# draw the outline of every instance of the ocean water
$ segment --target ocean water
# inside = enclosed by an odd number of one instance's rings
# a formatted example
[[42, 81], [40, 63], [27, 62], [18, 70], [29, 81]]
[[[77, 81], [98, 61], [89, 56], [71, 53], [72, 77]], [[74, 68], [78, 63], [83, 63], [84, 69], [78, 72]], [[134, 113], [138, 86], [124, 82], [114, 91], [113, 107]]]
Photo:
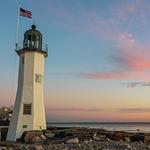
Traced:
[[58, 127], [82, 127], [95, 128], [104, 129], [112, 131], [120, 131], [137, 132], [149, 132], [150, 134], [150, 122], [49, 122], [48, 121], [47, 126]]

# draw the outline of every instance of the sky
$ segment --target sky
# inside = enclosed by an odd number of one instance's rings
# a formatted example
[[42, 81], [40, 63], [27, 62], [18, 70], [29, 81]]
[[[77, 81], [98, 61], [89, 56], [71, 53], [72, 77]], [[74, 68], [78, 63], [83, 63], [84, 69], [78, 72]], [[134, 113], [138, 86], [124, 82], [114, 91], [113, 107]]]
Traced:
[[[21, 0], [21, 7], [32, 11], [33, 19], [20, 17], [19, 34], [19, 41], [22, 41], [24, 32], [29, 29], [34, 22], [43, 35], [43, 41], [48, 44], [49, 51], [49, 55], [45, 62], [44, 95], [47, 121], [142, 121], [146, 122], [150, 121], [150, 32], [150, 0], [61, 0]], [[2, 0], [0, 7], [0, 16], [1, 20], [0, 25], [0, 68], [1, 72], [0, 77], [0, 107], [8, 105], [11, 106], [14, 104], [17, 86], [17, 82], [19, 59], [15, 51], [16, 26], [17, 16], [18, 0]]]

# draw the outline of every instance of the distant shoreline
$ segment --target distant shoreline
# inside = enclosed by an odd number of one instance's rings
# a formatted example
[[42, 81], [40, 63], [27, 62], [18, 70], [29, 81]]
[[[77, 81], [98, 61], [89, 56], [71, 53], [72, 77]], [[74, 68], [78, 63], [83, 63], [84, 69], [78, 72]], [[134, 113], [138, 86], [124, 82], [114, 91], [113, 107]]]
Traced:
[[103, 129], [111, 131], [122, 131], [131, 132], [135, 132], [139, 131], [137, 132], [149, 133], [150, 131], [150, 122], [47, 122], [47, 126], [50, 127], [48, 126], [57, 127], [81, 127], [92, 128]]
[[66, 123], [84, 123], [82, 124], [87, 123], [103, 123], [101, 124], [106, 123], [111, 123], [120, 124], [121, 123], [126, 124], [130, 123], [133, 124], [131, 123], [135, 124], [133, 123], [144, 124], [142, 123], [146, 124], [150, 124], [150, 122], [137, 122], [139, 121], [135, 122], [129, 122], [131, 121], [122, 122], [116, 121], [118, 122], [110, 121], [107, 122], [106, 120], [105, 122], [99, 121], [49, 121], [46, 123], [61, 123], [59, 124]]

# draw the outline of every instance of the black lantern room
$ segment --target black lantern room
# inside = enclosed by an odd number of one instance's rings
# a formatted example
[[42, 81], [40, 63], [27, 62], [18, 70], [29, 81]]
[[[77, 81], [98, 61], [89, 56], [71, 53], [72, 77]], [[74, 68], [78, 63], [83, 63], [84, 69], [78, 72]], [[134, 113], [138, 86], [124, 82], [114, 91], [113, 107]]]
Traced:
[[36, 49], [42, 49], [42, 35], [37, 29], [36, 31], [36, 27], [37, 26], [33, 25], [32, 24], [31, 29], [27, 30], [24, 35], [23, 47], [25, 48]]
[[45, 56], [47, 56], [47, 45], [44, 45], [43, 47], [42, 40], [42, 36], [41, 32], [36, 29], [36, 25], [33, 24], [31, 27], [31, 29], [27, 30], [24, 34], [24, 36], [23, 45], [21, 49], [19, 45], [17, 45], [18, 47], [16, 49], [17, 53], [19, 54], [23, 52], [24, 51], [37, 51], [43, 53], [44, 53]]

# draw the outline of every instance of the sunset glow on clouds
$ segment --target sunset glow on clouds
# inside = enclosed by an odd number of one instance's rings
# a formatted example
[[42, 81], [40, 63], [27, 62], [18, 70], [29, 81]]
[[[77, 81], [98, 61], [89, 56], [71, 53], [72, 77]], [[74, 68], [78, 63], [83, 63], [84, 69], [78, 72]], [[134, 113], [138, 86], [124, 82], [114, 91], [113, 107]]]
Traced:
[[[72, 4], [79, 6], [78, 10], [71, 10], [71, 14], [69, 11], [71, 9], [66, 9], [65, 5], [62, 6], [62, 9], [60, 9], [61, 6], [56, 7], [54, 2], [50, 2], [51, 5], [48, 11], [57, 18], [58, 18], [57, 23], [63, 27], [63, 28], [67, 28], [73, 32], [82, 32], [90, 36], [94, 36], [99, 39], [103, 38], [106, 40], [115, 42], [116, 44], [113, 55], [109, 57], [111, 60], [107, 63], [112, 63], [118, 67], [117, 69], [108, 71], [85, 72], [81, 73], [81, 77], [97, 79], [120, 79], [127, 79], [131, 80], [135, 79], [140, 80], [148, 80], [142, 74], [150, 70], [150, 61], [148, 56], [150, 55], [150, 45], [147, 43], [140, 43], [135, 39], [138, 38], [134, 34], [132, 30], [137, 26], [136, 23], [139, 23], [139, 26], [145, 28], [145, 26], [149, 24], [148, 20], [149, 16], [148, 17], [148, 12], [150, 12], [150, 7], [146, 6], [146, 2], [142, 2], [141, 0], [136, 0], [138, 1], [132, 0], [134, 1], [122, 1], [122, 3], [113, 7], [108, 6], [108, 8], [102, 13], [96, 13], [97, 9], [94, 2], [92, 3], [90, 11], [86, 9], [81, 8], [82, 3], [78, 1]], [[57, 3], [61, 5], [61, 2]], [[110, 14], [107, 17], [106, 14]], [[146, 33], [143, 32], [141, 35]]]
[[[21, 5], [27, 9], [32, 10], [33, 16], [38, 28], [43, 34], [44, 42], [48, 43], [49, 49], [49, 56], [45, 63], [45, 82], [44, 86], [46, 113], [48, 120], [61, 121], [80, 121], [84, 120], [89, 121], [150, 121], [149, 117], [150, 113], [150, 85], [149, 87], [150, 78], [150, 0], [117, 0], [113, 1], [107, 0], [46, 0], [43, 2], [36, 0], [28, 1], [22, 1]], [[15, 99], [15, 95], [17, 83], [18, 56], [13, 52], [16, 30], [16, 20], [17, 0], [10, 2], [3, 2], [3, 8], [1, 5], [0, 14], [3, 19], [0, 30], [2, 36], [0, 37], [1, 43], [1, 56], [0, 60], [2, 73], [1, 74], [0, 97], [1, 101], [0, 105], [12, 105]], [[24, 33], [34, 21], [20, 18], [20, 22], [19, 39], [22, 40]], [[10, 13], [4, 13], [8, 5]]]
[[150, 58], [149, 60], [150, 52], [150, 46], [142, 46], [138, 45], [131, 35], [122, 35], [117, 39], [119, 39], [118, 42], [119, 42], [116, 48], [116, 52], [115, 53], [112, 57], [112, 62], [109, 63], [113, 63], [119, 67], [117, 68], [119, 69], [105, 72], [98, 72], [86, 73], [82, 73], [81, 76], [86, 78], [100, 79], [104, 80], [105, 79], [113, 79], [117, 80], [124, 79], [135, 80], [133, 79], [144, 80], [149, 80], [143, 76], [146, 72], [150, 75], [149, 70], [150, 72]]

